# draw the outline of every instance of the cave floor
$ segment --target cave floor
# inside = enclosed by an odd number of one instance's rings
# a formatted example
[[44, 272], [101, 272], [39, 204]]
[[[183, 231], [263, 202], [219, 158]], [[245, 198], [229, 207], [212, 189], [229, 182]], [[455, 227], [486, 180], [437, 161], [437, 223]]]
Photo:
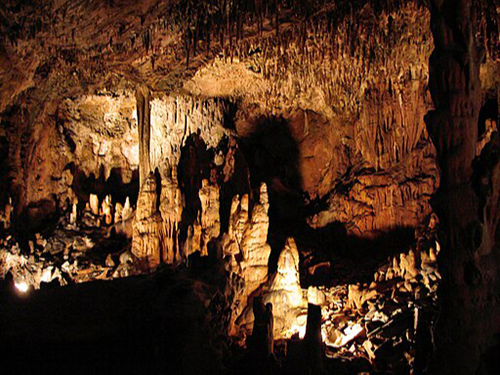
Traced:
[[109, 281], [96, 281], [50, 289], [32, 290], [25, 295], [20, 296], [10, 291], [4, 293], [0, 319], [2, 326], [0, 332], [0, 350], [5, 361], [1, 371], [5, 374], [62, 373], [80, 374], [101, 373], [189, 373], [210, 374], [221, 372], [221, 355], [212, 345], [207, 324], [205, 302], [211, 291], [207, 285], [190, 279], [180, 273], [169, 270], [163, 270], [152, 275], [131, 277]]

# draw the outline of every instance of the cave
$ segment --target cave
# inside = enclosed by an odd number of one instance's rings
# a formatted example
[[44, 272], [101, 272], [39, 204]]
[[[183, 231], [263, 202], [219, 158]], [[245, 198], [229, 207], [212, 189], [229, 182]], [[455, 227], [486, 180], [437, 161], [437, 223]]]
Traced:
[[497, 374], [500, 366], [500, 139], [498, 131], [500, 96], [500, 7], [497, 0], [142, 0], [4, 0], [0, 6], [0, 349], [2, 374], [62, 373], [215, 374]]

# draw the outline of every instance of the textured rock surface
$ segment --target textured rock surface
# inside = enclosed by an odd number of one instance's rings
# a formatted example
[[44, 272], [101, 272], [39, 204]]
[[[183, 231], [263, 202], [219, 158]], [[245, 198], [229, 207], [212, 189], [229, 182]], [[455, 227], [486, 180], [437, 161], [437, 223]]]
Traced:
[[[440, 286], [439, 294], [442, 313], [437, 332], [437, 354], [433, 363], [432, 372], [450, 371], [463, 374], [477, 371], [482, 360], [481, 356], [492, 334], [500, 329], [497, 318], [499, 309], [498, 300], [489, 296], [498, 294], [500, 283], [498, 276], [498, 243], [493, 238], [498, 239], [497, 216], [499, 204], [498, 198], [499, 146], [498, 137], [494, 137], [482, 151], [481, 155], [476, 155], [478, 143], [478, 123], [480, 116], [483, 93], [480, 78], [480, 66], [488, 55], [498, 63], [498, 16], [495, 24], [492, 4], [483, 4], [480, 9], [471, 8], [471, 1], [429, 1], [432, 15], [431, 25], [436, 47], [430, 59], [431, 72], [429, 85], [436, 108], [426, 116], [427, 126], [437, 150], [437, 157], [442, 174], [441, 187], [436, 194], [434, 205], [441, 224], [440, 235], [442, 249], [440, 257], [444, 282]], [[483, 34], [483, 49], [478, 45], [475, 36], [475, 31], [486, 27], [491, 31]], [[483, 17], [476, 17], [476, 13], [483, 13]], [[489, 212], [487, 220], [483, 210]], [[485, 10], [490, 17], [484, 18]], [[492, 205], [497, 207], [491, 211]]]
[[269, 205], [267, 186], [263, 183], [260, 188], [259, 201], [255, 202], [250, 211], [248, 194], [240, 198], [235, 196], [232, 203], [228, 233], [223, 234], [221, 242], [224, 257], [226, 258], [228, 271], [241, 281], [242, 285], [238, 290], [238, 294], [234, 298], [234, 303], [231, 316], [230, 333], [235, 333], [234, 322], [241, 314], [247, 305], [248, 297], [268, 279], [268, 262], [271, 250], [267, 242], [267, 238], [269, 226], [269, 219], [268, 215]]
[[208, 256], [208, 245], [211, 240], [219, 237], [220, 231], [220, 216], [219, 209], [220, 205], [219, 196], [219, 190], [218, 186], [209, 184], [208, 180], [204, 179], [202, 182], [202, 187], [199, 192], [199, 196], [201, 204], [201, 214], [200, 218], [202, 231], [201, 242], [202, 245], [201, 250], [201, 256]]
[[293, 238], [288, 238], [283, 249], [280, 254], [278, 261], [277, 271], [268, 284], [264, 287], [263, 296], [263, 300], [264, 304], [271, 303], [273, 307], [274, 325], [274, 336], [276, 339], [287, 338], [291, 336], [300, 324], [298, 322], [300, 315], [303, 319], [307, 308], [307, 299], [305, 298], [300, 285], [299, 268], [299, 254], [297, 247]]
[[163, 222], [162, 243], [162, 260], [166, 263], [171, 264], [175, 262], [180, 262], [182, 258], [181, 247], [179, 241], [179, 226], [182, 218], [183, 204], [182, 194], [178, 185], [177, 174], [173, 168], [171, 174], [163, 177], [161, 181], [161, 188], [159, 208]]
[[145, 267], [153, 268], [159, 265], [161, 260], [161, 246], [162, 220], [161, 214], [158, 210], [158, 200], [157, 193], [156, 178], [152, 172], [147, 177], [140, 191], [137, 203], [137, 207], [133, 225], [133, 232], [132, 253], [142, 262]]

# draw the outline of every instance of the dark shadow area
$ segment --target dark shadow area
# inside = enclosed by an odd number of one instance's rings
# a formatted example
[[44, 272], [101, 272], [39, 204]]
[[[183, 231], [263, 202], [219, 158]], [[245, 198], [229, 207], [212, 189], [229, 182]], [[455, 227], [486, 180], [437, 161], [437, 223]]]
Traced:
[[37, 373], [68, 374], [222, 374], [222, 348], [211, 340], [212, 334], [204, 301], [197, 292], [193, 281], [180, 272], [174, 272], [167, 268], [153, 275], [106, 281], [99, 281], [53, 289], [34, 291], [21, 297], [9, 290], [2, 290], [1, 298], [3, 307], [0, 312], [0, 349], [3, 359], [2, 374], [32, 374]]
[[10, 182], [8, 178], [8, 170], [9, 172], [8, 164], [9, 146], [8, 141], [6, 136], [0, 136], [0, 207], [4, 207], [7, 202], [8, 204], [8, 198]]
[[96, 194], [101, 202], [107, 195], [111, 195], [114, 203], [120, 202], [122, 205], [129, 196], [131, 206], [136, 204], [139, 191], [139, 170], [132, 170], [132, 178], [130, 182], [126, 183], [122, 179], [123, 172], [121, 168], [113, 168], [110, 172], [110, 176], [106, 179], [104, 175], [104, 170], [102, 166], [97, 177], [93, 173], [89, 175], [79, 169], [73, 162], [66, 167], [72, 171], [74, 178], [72, 188], [80, 202], [88, 202], [90, 194]]
[[482, 354], [481, 358], [480, 365], [476, 373], [479, 375], [491, 375], [498, 374], [498, 370], [500, 369], [500, 334], [496, 333], [495, 338], [496, 344]]
[[486, 120], [491, 119], [498, 120], [498, 103], [497, 99], [495, 94], [495, 96], [489, 97], [486, 98], [482, 107], [479, 114], [478, 125], [478, 137], [482, 136], [486, 130]]
[[267, 183], [270, 203], [269, 215], [270, 223], [268, 241], [273, 249], [270, 258], [270, 270], [275, 270], [279, 255], [288, 236], [297, 236], [297, 229], [305, 225], [305, 202], [303, 194], [300, 190], [301, 184], [301, 177], [298, 171], [297, 159], [298, 155], [298, 148], [285, 119], [281, 117], [261, 117], [257, 124], [252, 125], [254, 130], [251, 136], [242, 138], [238, 144], [247, 162], [250, 176], [251, 185], [254, 191], [258, 192], [261, 182]]
[[188, 225], [195, 221], [197, 214], [201, 209], [201, 205], [198, 193], [201, 188], [203, 179], [209, 179], [212, 166], [213, 154], [213, 150], [209, 150], [203, 140], [198, 133], [193, 133], [187, 138], [184, 146], [181, 151], [181, 155], [177, 169], [178, 173], [178, 181], [185, 200], [185, 206], [183, 210], [183, 214], [182, 223]]
[[44, 234], [52, 232], [57, 225], [60, 214], [56, 197], [54, 195], [51, 199], [45, 199], [33, 202], [26, 206], [14, 223], [13, 229], [16, 237], [21, 244], [25, 244], [27, 247], [27, 238], [37, 232]]
[[253, 191], [257, 192], [261, 181], [267, 182], [270, 202], [270, 224], [268, 238], [272, 251], [269, 262], [270, 272], [275, 272], [279, 255], [285, 244], [287, 237], [293, 236], [302, 255], [309, 254], [308, 258], [313, 258], [315, 264], [330, 262], [330, 267], [323, 270], [316, 275], [307, 274], [307, 259], [301, 256], [302, 286], [313, 285], [331, 285], [339, 281], [352, 283], [368, 281], [373, 278], [373, 273], [390, 256], [407, 250], [409, 246], [415, 239], [414, 234], [415, 228], [405, 227], [398, 227], [366, 238], [348, 234], [344, 223], [332, 223], [323, 228], [313, 229], [306, 223], [308, 217], [327, 208], [327, 197], [310, 202], [306, 193], [301, 190], [302, 177], [298, 169], [299, 148], [292, 134], [292, 125], [280, 117], [261, 118], [259, 123], [253, 125], [253, 135], [240, 140], [239, 145], [248, 164]]

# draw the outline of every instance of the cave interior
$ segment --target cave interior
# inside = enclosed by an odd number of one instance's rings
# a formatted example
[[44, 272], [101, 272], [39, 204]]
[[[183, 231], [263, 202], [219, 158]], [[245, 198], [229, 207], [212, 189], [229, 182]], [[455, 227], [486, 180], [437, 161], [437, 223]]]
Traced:
[[214, 374], [497, 374], [500, 370], [500, 139], [498, 131], [500, 96], [500, 4], [496, 0], [3, 0], [0, 7], [0, 344], [3, 374], [61, 373]]

